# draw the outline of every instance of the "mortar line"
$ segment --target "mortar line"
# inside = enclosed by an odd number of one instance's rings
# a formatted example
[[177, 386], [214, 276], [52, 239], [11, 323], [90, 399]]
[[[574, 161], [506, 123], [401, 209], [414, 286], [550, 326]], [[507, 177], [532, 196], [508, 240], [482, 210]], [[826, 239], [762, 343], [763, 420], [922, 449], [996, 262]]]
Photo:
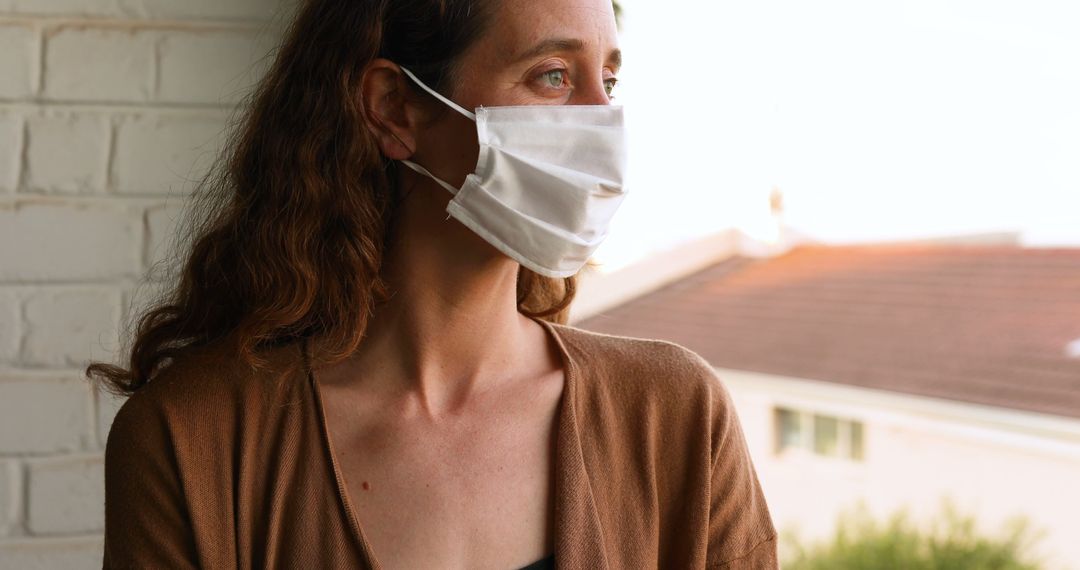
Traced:
[[113, 111], [128, 109], [141, 112], [149, 110], [178, 111], [211, 111], [221, 113], [231, 113], [246, 104], [242, 101], [231, 104], [205, 103], [184, 103], [149, 101], [145, 102], [123, 102], [55, 99], [20, 100], [4, 99], [0, 98], [0, 109], [7, 109], [29, 111], [47, 108], [68, 108], [74, 110], [86, 110]]
[[15, 25], [38, 24], [49, 27], [110, 28], [135, 28], [147, 30], [210, 31], [248, 31], [259, 30], [273, 25], [274, 20], [220, 19], [178, 19], [124, 18], [90, 15], [75, 17], [68, 15], [26, 14], [0, 14], [0, 25], [11, 24]]

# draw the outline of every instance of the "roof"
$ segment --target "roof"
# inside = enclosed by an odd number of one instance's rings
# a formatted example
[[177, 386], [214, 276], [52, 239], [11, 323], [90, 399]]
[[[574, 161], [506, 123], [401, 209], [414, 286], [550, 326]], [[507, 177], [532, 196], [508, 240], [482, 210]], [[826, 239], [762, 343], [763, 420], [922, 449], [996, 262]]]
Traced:
[[730, 258], [655, 291], [575, 324], [580, 327], [606, 333], [671, 340], [700, 354], [716, 367], [766, 373], [1080, 418], [1080, 356], [1073, 356], [1080, 333], [1080, 248], [1027, 248], [1012, 246], [879, 245], [875, 246], [800, 246], [779, 257], [764, 259]]

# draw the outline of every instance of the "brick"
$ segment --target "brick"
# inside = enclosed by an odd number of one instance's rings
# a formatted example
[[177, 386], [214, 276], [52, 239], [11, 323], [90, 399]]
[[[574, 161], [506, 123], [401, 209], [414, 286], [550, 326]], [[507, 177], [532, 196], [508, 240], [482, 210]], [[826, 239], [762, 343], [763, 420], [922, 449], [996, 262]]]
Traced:
[[117, 357], [120, 314], [120, 294], [118, 290], [104, 289], [72, 290], [51, 290], [47, 289], [30, 294], [24, 302], [24, 330], [20, 363], [24, 365], [54, 367], [85, 367], [91, 359], [114, 362]]
[[143, 5], [148, 17], [156, 19], [216, 19], [261, 21], [271, 19], [283, 4], [281, 0], [186, 0], [182, 1], [170, 0], [143, 0]]
[[[116, 0], [8, 0], [10, 7], [5, 11], [22, 14], [70, 16], [123, 16], [128, 14], [131, 10], [124, 10], [120, 1]], [[124, 0], [125, 5], [129, 0]]]
[[120, 123], [117, 129], [115, 152], [110, 169], [113, 187], [116, 192], [135, 195], [142, 194], [160, 195], [189, 193], [203, 176], [217, 156], [224, 140], [224, 119], [211, 116], [135, 116]]
[[14, 192], [18, 184], [22, 154], [23, 136], [23, 121], [21, 116], [9, 113], [0, 113], [0, 194]]
[[195, 33], [175, 32], [164, 36], [159, 47], [159, 87], [157, 99], [165, 102], [219, 104], [235, 103], [248, 93], [254, 83], [254, 66], [259, 48], [253, 34], [234, 32], [211, 32]]
[[123, 29], [103, 28], [65, 27], [46, 35], [44, 95], [49, 99], [60, 100], [141, 102], [148, 100], [151, 96], [154, 64], [152, 34]]
[[127, 399], [127, 397], [116, 396], [99, 388], [95, 388], [96, 398], [97, 430], [97, 446], [102, 450], [104, 450], [111, 425], [115, 417], [116, 413]]
[[27, 528], [33, 535], [73, 534], [100, 531], [104, 529], [104, 471], [102, 454], [89, 456], [39, 459], [28, 460], [27, 479], [28, 492], [27, 507]]
[[161, 262], [170, 260], [175, 252], [176, 242], [178, 238], [178, 232], [181, 228], [183, 211], [180, 207], [171, 207], [163, 206], [149, 209], [146, 215], [146, 223], [147, 233], [145, 258], [148, 266], [153, 266]]
[[140, 263], [141, 222], [126, 206], [78, 204], [70, 205], [26, 200], [10, 204], [0, 204], [0, 282], [31, 280], [76, 281], [136, 276]]
[[72, 452], [82, 449], [87, 433], [90, 390], [88, 383], [74, 373], [71, 378], [53, 377], [0, 377], [0, 453], [30, 453], [34, 454]]
[[37, 92], [39, 60], [39, 35], [36, 29], [29, 26], [14, 24], [0, 25], [0, 79], [0, 99], [25, 99], [33, 97]]
[[0, 460], [0, 537], [12, 535], [20, 520], [19, 512], [22, 493], [21, 480], [21, 467], [16, 461], [8, 460]]
[[67, 194], [81, 194], [103, 192], [106, 183], [109, 149], [110, 127], [105, 117], [97, 114], [73, 113], [49, 113], [45, 115], [27, 117], [27, 169], [24, 176], [26, 190], [40, 192]]
[[20, 331], [20, 317], [18, 300], [13, 291], [0, 290], [0, 363], [9, 363], [14, 359], [19, 345]]
[[25, 539], [0, 543], [0, 570], [67, 570], [75, 568], [101, 568], [104, 540], [98, 536], [92, 537], [33, 539]]

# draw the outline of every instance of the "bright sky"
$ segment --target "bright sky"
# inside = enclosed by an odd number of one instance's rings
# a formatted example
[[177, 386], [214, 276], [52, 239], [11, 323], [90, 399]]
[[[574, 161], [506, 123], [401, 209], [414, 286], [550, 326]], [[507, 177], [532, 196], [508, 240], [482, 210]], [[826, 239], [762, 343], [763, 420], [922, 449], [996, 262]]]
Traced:
[[597, 258], [611, 269], [678, 242], [734, 226], [759, 234], [769, 229], [768, 196], [774, 186], [783, 191], [788, 225], [821, 240], [834, 243], [922, 238], [984, 232], [1019, 231], [1026, 244], [1080, 246], [1080, 3], [1075, 0], [898, 0], [892, 2], [847, 0], [794, 1], [623, 0], [625, 11], [621, 40], [626, 62], [616, 97], [626, 108], [631, 137], [629, 193]]

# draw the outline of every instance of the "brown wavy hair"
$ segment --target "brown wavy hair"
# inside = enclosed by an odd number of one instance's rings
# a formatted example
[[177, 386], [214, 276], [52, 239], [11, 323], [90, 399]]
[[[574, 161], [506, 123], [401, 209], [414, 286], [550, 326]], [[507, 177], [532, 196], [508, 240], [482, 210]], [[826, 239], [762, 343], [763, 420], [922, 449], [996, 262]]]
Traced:
[[[107, 392], [130, 396], [176, 358], [201, 346], [225, 343], [254, 368], [267, 366], [260, 349], [302, 341], [310, 342], [313, 360], [330, 363], [347, 357], [360, 343], [374, 306], [387, 298], [387, 287], [380, 273], [393, 231], [400, 200], [395, 163], [385, 158], [363, 120], [359, 84], [366, 65], [377, 56], [407, 66], [425, 82], [444, 92], [454, 83], [457, 59], [490, 23], [494, 0], [307, 0], [299, 6], [267, 73], [245, 101], [239, 118], [230, 129], [224, 151], [197, 188], [186, 214], [187, 224], [172, 260], [171, 289], [127, 325], [134, 329], [127, 368], [97, 361], [88, 365], [85, 376], [101, 380]], [[565, 322], [577, 278], [551, 279], [521, 267], [517, 287], [518, 311], [554, 322]]]

